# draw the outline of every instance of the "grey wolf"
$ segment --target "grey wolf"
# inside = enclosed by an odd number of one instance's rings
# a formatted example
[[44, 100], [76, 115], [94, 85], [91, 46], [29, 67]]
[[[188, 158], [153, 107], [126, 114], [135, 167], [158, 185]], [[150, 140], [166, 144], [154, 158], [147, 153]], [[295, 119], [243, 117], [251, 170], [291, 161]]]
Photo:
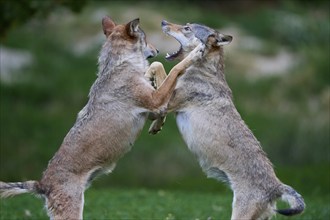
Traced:
[[158, 71], [164, 71], [163, 65], [157, 61], [149, 66], [146, 57], [155, 56], [157, 52], [155, 48], [147, 43], [145, 34], [139, 25], [139, 18], [125, 24], [117, 24], [108, 17], [102, 19], [102, 25], [106, 40], [100, 52], [97, 78], [90, 90], [88, 103], [79, 113], [75, 123], [64, 139], [59, 149], [50, 161], [40, 181], [31, 181], [11, 183], [0, 182], [0, 190], [2, 197], [11, 196], [23, 193], [32, 193], [39, 195], [45, 199], [46, 208], [51, 219], [83, 219], [84, 191], [95, 177], [113, 170], [117, 161], [130, 150], [135, 140], [141, 131], [147, 119], [149, 113], [160, 114], [165, 107], [175, 87], [177, 77], [193, 62], [201, 56], [201, 50], [197, 48], [192, 54], [175, 66], [157, 90], [152, 87], [150, 82], [144, 75], [156, 75]]
[[[305, 206], [303, 198], [291, 187], [282, 183], [276, 176], [272, 164], [262, 149], [260, 144], [251, 131], [242, 119], [232, 100], [232, 92], [227, 83], [224, 72], [224, 57], [223, 46], [229, 44], [232, 40], [231, 36], [222, 34], [204, 25], [196, 24], [177, 25], [163, 20], [162, 25], [163, 32], [177, 40], [181, 45], [179, 51], [167, 55], [167, 59], [172, 60], [177, 59], [181, 60], [202, 41], [206, 45], [202, 59], [195, 62], [185, 70], [185, 74], [179, 79], [168, 104], [167, 111], [175, 113], [177, 125], [182, 136], [189, 149], [196, 155], [200, 165], [207, 176], [228, 183], [234, 194], [231, 219], [270, 219], [276, 212], [285, 215], [294, 215], [302, 212]], [[276, 210], [276, 202], [279, 198], [290, 203], [290, 208], [282, 210]], [[150, 133], [157, 133], [160, 129], [162, 118], [154, 122], [149, 130]]]

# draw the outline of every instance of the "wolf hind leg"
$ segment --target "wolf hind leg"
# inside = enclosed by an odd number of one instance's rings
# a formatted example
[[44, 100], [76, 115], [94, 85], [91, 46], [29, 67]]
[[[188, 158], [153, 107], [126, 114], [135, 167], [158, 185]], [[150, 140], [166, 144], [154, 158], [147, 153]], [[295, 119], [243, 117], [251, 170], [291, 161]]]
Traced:
[[61, 219], [74, 220], [83, 219], [84, 194], [84, 192], [85, 191], [77, 189], [80, 187], [71, 187], [73, 188], [67, 189], [54, 191], [50, 193], [46, 200], [46, 207], [51, 220], [63, 220]]
[[254, 214], [256, 211], [256, 207], [237, 199], [234, 199], [232, 210], [232, 213], [231, 220], [254, 220]]
[[258, 200], [251, 198], [251, 196], [244, 194], [246, 195], [240, 196], [234, 196], [234, 197], [231, 220], [266, 220], [271, 219], [271, 218], [275, 213], [273, 209], [274, 205], [275, 204], [269, 204], [266, 202], [264, 203]]

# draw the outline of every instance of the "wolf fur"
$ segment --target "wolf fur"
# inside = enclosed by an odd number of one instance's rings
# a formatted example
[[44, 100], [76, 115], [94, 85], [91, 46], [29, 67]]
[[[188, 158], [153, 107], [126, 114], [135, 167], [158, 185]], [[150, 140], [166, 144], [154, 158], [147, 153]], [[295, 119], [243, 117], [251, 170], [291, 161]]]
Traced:
[[[232, 100], [232, 92], [227, 83], [224, 72], [224, 62], [223, 45], [230, 44], [232, 36], [224, 35], [204, 25], [196, 24], [177, 25], [163, 20], [162, 25], [163, 32], [175, 38], [180, 44], [180, 50], [172, 54], [166, 54], [169, 60], [177, 59], [181, 60], [202, 41], [206, 46], [202, 59], [195, 62], [186, 70], [184, 75], [179, 79], [168, 105], [167, 111], [175, 113], [178, 128], [187, 146], [196, 156], [203, 170], [208, 176], [229, 184], [234, 194], [231, 219], [270, 219], [276, 212], [287, 216], [298, 214], [304, 210], [305, 204], [303, 198], [292, 188], [282, 183], [276, 176], [272, 165], [259, 143], [238, 112]], [[290, 204], [290, 208], [282, 210], [276, 210], [276, 201], [279, 197]], [[154, 122], [148, 131], [153, 134], [157, 133], [160, 129], [162, 118]]]
[[[130, 150], [148, 118], [148, 113], [160, 114], [167, 104], [176, 84], [176, 79], [192, 62], [201, 57], [201, 47], [196, 49], [185, 59], [174, 67], [164, 81], [157, 90], [152, 87], [150, 82], [144, 75], [156, 75], [164, 70], [162, 63], [156, 62], [149, 67], [146, 57], [155, 56], [157, 52], [155, 48], [147, 43], [145, 34], [139, 26], [139, 18], [125, 24], [116, 24], [108, 16], [102, 19], [103, 32], [107, 38], [100, 52], [97, 78], [90, 90], [88, 103], [79, 113], [75, 123], [64, 139], [62, 144], [49, 163], [40, 181], [31, 181], [12, 183], [0, 182], [0, 191], [2, 197], [14, 196], [23, 193], [31, 193], [45, 197], [46, 208], [51, 219], [83, 219], [84, 191], [95, 177], [102, 174], [111, 172], [114, 168], [117, 161]], [[160, 75], [166, 75], [165, 71]]]

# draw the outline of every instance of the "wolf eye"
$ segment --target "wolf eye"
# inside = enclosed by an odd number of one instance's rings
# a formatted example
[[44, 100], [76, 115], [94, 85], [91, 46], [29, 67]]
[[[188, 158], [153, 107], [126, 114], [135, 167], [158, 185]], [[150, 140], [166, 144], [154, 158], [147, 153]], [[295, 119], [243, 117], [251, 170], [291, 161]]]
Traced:
[[189, 26], [185, 26], [184, 29], [186, 31], [191, 31], [191, 28]]

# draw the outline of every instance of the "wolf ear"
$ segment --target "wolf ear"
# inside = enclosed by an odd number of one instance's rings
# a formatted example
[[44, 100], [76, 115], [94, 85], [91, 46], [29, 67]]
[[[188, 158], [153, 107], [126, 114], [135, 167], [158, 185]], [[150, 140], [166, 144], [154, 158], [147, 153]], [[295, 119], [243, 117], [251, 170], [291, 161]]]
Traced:
[[210, 47], [213, 46], [218, 46], [217, 44], [218, 40], [216, 35], [214, 34], [209, 34], [206, 39], [205, 44]]
[[220, 46], [229, 44], [232, 40], [232, 36], [228, 35], [218, 34], [210, 34], [207, 38], [206, 44], [210, 46], [220, 47], [218, 46]]
[[230, 43], [231, 43], [231, 42], [233, 38], [232, 36], [228, 35], [218, 34], [216, 42], [217, 47], [218, 46], [226, 45]]
[[113, 29], [116, 25], [110, 17], [106, 16], [104, 18], [103, 16], [102, 23], [103, 31], [106, 36], [107, 37], [112, 33]]
[[137, 18], [131, 21], [127, 24], [126, 25], [126, 29], [128, 34], [133, 37], [136, 36], [137, 36], [136, 33], [139, 29], [139, 26], [140, 20], [141, 19]]

